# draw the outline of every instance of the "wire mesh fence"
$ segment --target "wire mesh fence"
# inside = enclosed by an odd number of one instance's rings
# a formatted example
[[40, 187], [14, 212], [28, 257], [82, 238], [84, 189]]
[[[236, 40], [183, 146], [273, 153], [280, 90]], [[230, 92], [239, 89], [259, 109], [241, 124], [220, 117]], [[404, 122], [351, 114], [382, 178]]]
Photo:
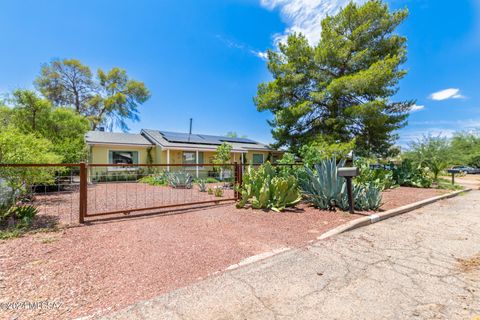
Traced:
[[83, 218], [113, 214], [128, 214], [132, 212], [174, 207], [236, 200], [238, 195], [234, 189], [237, 182], [239, 166], [234, 164], [216, 165], [209, 164], [187, 165], [152, 165], [138, 164], [134, 165], [94, 164], [89, 165], [81, 164], [46, 165], [36, 164], [14, 165], [0, 164], [0, 213], [13, 206], [33, 205], [38, 209], [37, 220], [55, 224], [65, 225], [83, 222]]
[[139, 211], [205, 203], [212, 203], [236, 200], [235, 183], [236, 166], [232, 163], [220, 166], [214, 166], [210, 164], [186, 165], [132, 165], [128, 166], [122, 165], [103, 165], [95, 164], [89, 166], [90, 183], [88, 187], [87, 217], [121, 213], [128, 214], [135, 211]]
[[[82, 222], [89, 217], [119, 214], [129, 214], [133, 212], [202, 204], [212, 204], [239, 199], [238, 187], [242, 181], [242, 176], [249, 167], [256, 169], [260, 165], [224, 164], [169, 164], [82, 164], [37, 164], [15, 165], [0, 164], [0, 213], [12, 206], [25, 205], [33, 205], [38, 209], [38, 223], [67, 225]], [[276, 170], [286, 170], [294, 165], [277, 165]]]
[[36, 222], [39, 227], [59, 224], [65, 225], [77, 222], [79, 214], [79, 187], [80, 181], [78, 164], [49, 165], [8, 165], [2, 164], [0, 167], [0, 212], [6, 211], [13, 206], [34, 205], [38, 210]]

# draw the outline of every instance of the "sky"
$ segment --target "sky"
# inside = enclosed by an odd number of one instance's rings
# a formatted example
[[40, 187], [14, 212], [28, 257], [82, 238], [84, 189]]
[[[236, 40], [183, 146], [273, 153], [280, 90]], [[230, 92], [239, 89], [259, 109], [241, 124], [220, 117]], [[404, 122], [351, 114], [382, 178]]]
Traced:
[[[32, 83], [39, 72], [41, 65], [56, 58], [76, 58], [92, 68], [108, 69], [117, 66], [125, 69], [132, 78], [144, 82], [151, 92], [151, 98], [139, 108], [141, 121], [129, 124], [132, 133], [144, 128], [186, 132], [189, 125], [189, 119], [193, 117], [193, 133], [221, 134], [231, 131], [265, 143], [273, 142], [267, 121], [273, 116], [267, 112], [258, 113], [253, 101], [259, 83], [269, 81], [271, 77], [266, 67], [265, 50], [276, 48], [276, 44], [292, 32], [303, 32], [313, 45], [319, 40], [321, 29], [320, 22], [325, 15], [337, 13], [348, 0], [166, 0], [162, 1], [96, 0], [69, 1], [59, 0], [0, 0], [0, 93], [7, 93], [18, 88], [33, 88]], [[450, 136], [456, 131], [480, 130], [480, 0], [389, 0], [391, 9], [408, 8], [410, 13], [408, 20], [396, 31], [408, 38], [408, 60], [405, 66], [409, 73], [400, 83], [400, 89], [394, 99], [416, 99], [416, 104], [409, 117], [409, 125], [400, 131], [399, 144], [403, 146], [425, 134]]]

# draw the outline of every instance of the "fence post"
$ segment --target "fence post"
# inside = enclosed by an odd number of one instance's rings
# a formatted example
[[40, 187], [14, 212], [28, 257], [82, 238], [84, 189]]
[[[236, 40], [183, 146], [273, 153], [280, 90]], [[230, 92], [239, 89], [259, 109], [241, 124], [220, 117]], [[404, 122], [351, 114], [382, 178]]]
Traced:
[[80, 184], [79, 205], [79, 223], [84, 223], [84, 219], [87, 213], [87, 186], [88, 188], [87, 179], [87, 167], [85, 162], [81, 162], [80, 165]]

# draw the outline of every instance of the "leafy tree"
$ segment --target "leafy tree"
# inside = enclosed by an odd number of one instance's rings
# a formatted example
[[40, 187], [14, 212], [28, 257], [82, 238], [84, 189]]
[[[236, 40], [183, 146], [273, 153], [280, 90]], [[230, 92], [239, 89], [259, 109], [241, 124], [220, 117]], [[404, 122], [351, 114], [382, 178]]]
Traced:
[[302, 159], [304, 163], [308, 166], [312, 167], [316, 163], [320, 163], [322, 160], [334, 158], [339, 159], [345, 159], [352, 151], [355, 146], [355, 139], [348, 142], [342, 143], [330, 143], [321, 138], [308, 144], [302, 146], [299, 152]]
[[44, 64], [41, 69], [40, 75], [35, 81], [35, 85], [40, 92], [56, 106], [73, 106], [78, 113], [85, 115], [90, 113], [89, 100], [93, 97], [95, 90], [95, 85], [92, 73], [89, 67], [82, 64], [79, 60], [73, 59], [65, 59], [63, 60], [54, 60], [48, 64]]
[[220, 168], [220, 180], [224, 179], [223, 178], [223, 175], [225, 168], [224, 164], [230, 163], [232, 146], [229, 144], [224, 142], [219, 146], [217, 147], [216, 152], [212, 160], [212, 163], [218, 165]]
[[321, 137], [327, 140], [337, 142], [348, 142], [355, 138], [357, 155], [386, 155], [397, 138], [395, 130], [405, 126], [408, 112], [414, 101], [392, 102], [391, 98], [396, 93], [399, 80], [407, 73], [399, 67], [406, 61], [406, 38], [393, 33], [407, 16], [406, 9], [390, 12], [388, 6], [381, 1], [371, 0], [361, 6], [351, 3], [335, 16], [329, 16], [322, 21], [321, 39], [317, 45], [311, 46], [302, 34], [293, 34], [288, 37], [287, 42], [279, 44], [279, 52], [269, 50], [267, 66], [273, 76], [273, 81], [260, 84], [254, 101], [259, 111], [271, 111], [275, 118], [269, 122], [277, 146], [288, 146], [296, 153], [302, 145], [307, 144]]
[[62, 107], [57, 108], [53, 108], [48, 100], [40, 98], [34, 91], [26, 90], [17, 90], [13, 92], [12, 104], [12, 108], [4, 107], [0, 109], [0, 120], [5, 113], [3, 124], [3, 128], [14, 127], [24, 134], [33, 134], [39, 137], [42, 137], [52, 142], [51, 150], [61, 157], [64, 162], [77, 162], [85, 158], [85, 149], [84, 134], [89, 130], [90, 126], [88, 120], [71, 109]]
[[232, 131], [228, 132], [227, 132], [226, 136], [232, 138], [248, 138], [246, 137], [248, 136], [244, 135], [239, 136], [236, 132]]
[[71, 59], [63, 60], [55, 60], [43, 66], [41, 72], [35, 83], [38, 90], [56, 106], [72, 106], [80, 114], [89, 118], [92, 124], [92, 128], [96, 129], [99, 125], [104, 125], [111, 129], [116, 126], [127, 132], [126, 120], [138, 121], [138, 106], [147, 101], [150, 94], [144, 83], [129, 78], [125, 70], [115, 67], [108, 72], [98, 69], [95, 80], [89, 67], [82, 64], [79, 60]]
[[476, 159], [480, 157], [480, 135], [473, 133], [468, 133], [460, 132], [455, 134], [451, 139], [451, 149], [450, 154], [452, 158], [452, 165], [465, 165], [465, 164], [477, 166]]
[[[33, 134], [26, 134], [15, 128], [11, 127], [0, 131], [0, 163], [8, 164], [51, 163], [57, 163], [61, 161], [61, 156], [57, 155], [51, 151], [52, 146], [51, 142], [46, 139], [37, 137]], [[54, 178], [54, 171], [59, 168], [20, 167], [18, 168], [13, 167], [0, 167], [0, 177], [4, 180], [10, 188], [13, 196], [24, 195], [30, 191], [30, 187], [36, 184], [45, 184], [52, 183]]]
[[409, 144], [409, 151], [404, 154], [406, 158], [423, 167], [427, 167], [433, 173], [435, 181], [437, 180], [439, 173], [443, 170], [447, 168], [451, 160], [450, 153], [450, 144], [448, 139], [443, 137], [426, 136]]

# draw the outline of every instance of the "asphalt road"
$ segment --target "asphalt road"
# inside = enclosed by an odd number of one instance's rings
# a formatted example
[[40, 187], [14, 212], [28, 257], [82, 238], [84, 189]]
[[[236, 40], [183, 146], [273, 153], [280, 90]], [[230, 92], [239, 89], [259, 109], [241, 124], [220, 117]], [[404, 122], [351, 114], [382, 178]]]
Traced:
[[210, 278], [198, 283], [132, 306], [109, 316], [109, 319], [340, 319], [476, 319], [480, 314], [480, 191], [473, 191], [452, 199], [444, 200], [415, 211], [325, 240], [317, 242], [306, 248], [287, 251], [267, 259]]

